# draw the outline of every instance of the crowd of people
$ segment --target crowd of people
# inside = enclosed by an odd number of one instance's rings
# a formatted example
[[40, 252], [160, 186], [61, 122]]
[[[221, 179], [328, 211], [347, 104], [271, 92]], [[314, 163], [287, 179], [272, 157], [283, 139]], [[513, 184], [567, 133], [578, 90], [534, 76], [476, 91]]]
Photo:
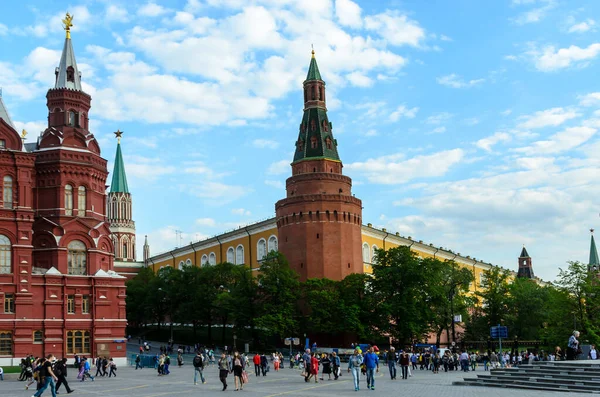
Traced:
[[[60, 393], [58, 391], [63, 384], [68, 395], [74, 391], [70, 386], [67, 380], [67, 375], [69, 367], [67, 364], [67, 358], [57, 359], [52, 353], [44, 357], [35, 357], [31, 355], [21, 359], [20, 365], [21, 371], [18, 380], [25, 382], [25, 390], [29, 390], [32, 385], [36, 383], [36, 392], [33, 397], [40, 397], [46, 390], [50, 390], [53, 397]], [[94, 362], [97, 369], [95, 377], [90, 374], [92, 367], [90, 360], [86, 357], [75, 354], [72, 368], [78, 371], [77, 379], [81, 382], [88, 380], [94, 381], [97, 376], [104, 377], [116, 377], [116, 371], [117, 367], [112, 358], [102, 357], [98, 356]]]

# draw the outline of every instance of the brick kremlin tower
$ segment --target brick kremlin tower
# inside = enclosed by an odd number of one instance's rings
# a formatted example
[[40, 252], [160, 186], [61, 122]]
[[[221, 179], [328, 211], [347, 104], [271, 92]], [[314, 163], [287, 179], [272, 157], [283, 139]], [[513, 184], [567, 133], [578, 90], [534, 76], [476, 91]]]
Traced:
[[521, 278], [527, 278], [531, 279], [535, 278], [532, 266], [532, 259], [529, 255], [524, 245], [523, 247], [520, 256], [518, 260], [519, 261], [518, 272], [517, 276]]
[[294, 270], [299, 274], [301, 280], [315, 277], [339, 280], [352, 273], [363, 273], [363, 264], [361, 254], [361, 232], [362, 210], [361, 200], [354, 197], [351, 191], [352, 183], [351, 178], [342, 174], [342, 163], [338, 155], [337, 142], [332, 135], [332, 125], [327, 116], [325, 84], [321, 77], [313, 51], [307, 78], [304, 82], [304, 114], [300, 125], [294, 158], [292, 164], [292, 176], [286, 180], [287, 197], [277, 202], [275, 206], [279, 240], [279, 251], [283, 253]]
[[132, 218], [132, 197], [129, 191], [127, 181], [120, 143], [122, 134], [121, 130], [114, 133], [118, 140], [113, 172], [111, 185], [107, 200], [107, 214], [115, 250], [115, 262], [136, 262], [136, 257], [135, 224]]

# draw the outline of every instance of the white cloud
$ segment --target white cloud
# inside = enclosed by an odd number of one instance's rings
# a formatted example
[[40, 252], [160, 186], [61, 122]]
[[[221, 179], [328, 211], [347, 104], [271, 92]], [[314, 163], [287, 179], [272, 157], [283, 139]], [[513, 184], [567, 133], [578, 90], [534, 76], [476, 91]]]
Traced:
[[372, 85], [373, 84], [373, 80], [367, 76], [360, 72], [359, 73], [358, 71], [347, 74], [346, 77], [350, 82], [353, 86], [362, 87], [368, 87]]
[[236, 208], [231, 210], [231, 213], [235, 215], [246, 216], [250, 216], [251, 214], [251, 212], [250, 211], [243, 208]]
[[588, 141], [596, 133], [597, 129], [587, 126], [579, 126], [575, 127], [569, 127], [551, 136], [549, 139], [537, 141], [526, 147], [515, 149], [516, 152], [525, 153], [532, 155], [543, 154], [554, 154], [568, 151], [575, 148]]
[[335, 0], [335, 10], [338, 20], [341, 25], [355, 28], [359, 28], [362, 26], [361, 9], [359, 5], [354, 2], [350, 0]]
[[378, 132], [374, 129], [368, 129], [364, 134], [364, 136], [369, 137], [377, 136], [378, 134]]
[[440, 34], [440, 40], [450, 42], [454, 41], [450, 37], [442, 34], [441, 36]]
[[479, 118], [475, 117], [471, 117], [464, 120], [467, 125], [473, 126], [479, 124], [480, 122]]
[[111, 4], [106, 8], [105, 15], [106, 20], [110, 22], [114, 21], [121, 22], [127, 22], [129, 19], [129, 14], [126, 8], [122, 5], [118, 6], [114, 4]]
[[1, 23], [0, 24], [0, 36], [2, 36], [7, 35], [9, 30], [7, 26]]
[[428, 133], [433, 134], [440, 134], [446, 132], [446, 127], [444, 126], [440, 126], [435, 128]]
[[202, 199], [209, 204], [220, 205], [224, 205], [234, 201], [248, 194], [252, 190], [245, 187], [236, 185], [229, 185], [224, 183], [213, 181], [202, 181], [202, 183], [197, 185], [182, 185], [181, 189], [192, 195]]
[[483, 83], [486, 79], [474, 79], [466, 81], [459, 76], [455, 74], [451, 74], [444, 76], [436, 78], [438, 84], [446, 86], [453, 88], [466, 88], [475, 86]]
[[476, 142], [475, 145], [480, 148], [488, 152], [491, 152], [493, 146], [501, 142], [510, 142], [512, 138], [511, 135], [505, 132], [497, 132], [492, 135], [481, 139]]
[[502, 114], [500, 115], [506, 116], [510, 115], [512, 113], [512, 109], [507, 109], [499, 113]]
[[282, 189], [285, 187], [283, 183], [281, 181], [275, 180], [265, 180], [264, 183], [269, 186], [273, 187], [277, 189]]
[[600, 92], [594, 92], [579, 97], [580, 101], [580, 105], [585, 106], [593, 106], [600, 105]]
[[195, 224], [199, 226], [214, 227], [218, 224], [217, 223], [213, 218], [198, 218], [200, 219], [196, 219]]
[[597, 57], [600, 52], [600, 43], [594, 43], [584, 48], [573, 45], [567, 48], [561, 48], [557, 50], [554, 46], [548, 46], [541, 50], [534, 48], [526, 53], [533, 61], [537, 69], [541, 71], [548, 72], [575, 66], [584, 67], [588, 65], [590, 61]]
[[279, 143], [273, 140], [265, 139], [256, 139], [251, 142], [254, 147], [261, 148], [275, 149], [279, 147]]
[[47, 121], [40, 121], [24, 122], [13, 120], [13, 122], [17, 131], [20, 132], [24, 129], [28, 132], [27, 138], [27, 142], [34, 142], [37, 138], [40, 132], [42, 132], [46, 129], [48, 124]]
[[396, 46], [408, 45], [418, 47], [425, 38], [425, 31], [420, 26], [418, 22], [409, 19], [406, 15], [402, 15], [391, 11], [386, 11], [388, 12], [365, 17], [365, 29], [377, 32], [383, 39]]
[[399, 105], [395, 111], [391, 113], [389, 117], [390, 121], [395, 122], [399, 120], [401, 118], [406, 118], [410, 119], [414, 118], [419, 110], [419, 108], [418, 107], [408, 108], [404, 105]]
[[[549, 11], [555, 7], [555, 0], [542, 0], [537, 3], [544, 4], [540, 6], [521, 13], [516, 17], [513, 20], [516, 24], [521, 25], [539, 22], [546, 17]], [[532, 4], [537, 2], [534, 1], [522, 1], [517, 3], [513, 1], [513, 4], [517, 5]]]
[[536, 112], [532, 115], [530, 115], [519, 117], [520, 122], [517, 127], [525, 129], [531, 129], [542, 128], [550, 126], [558, 126], [571, 119], [581, 116], [581, 114], [576, 112], [575, 110], [558, 107]]
[[291, 170], [290, 165], [291, 161], [289, 160], [281, 160], [276, 162], [275, 162], [270, 165], [267, 170], [267, 174], [272, 175], [279, 175], [287, 173], [291, 173]]
[[139, 179], [142, 181], [154, 181], [163, 176], [174, 173], [176, 171], [176, 167], [170, 165], [162, 164], [159, 158], [151, 158], [140, 156], [136, 156], [126, 155], [125, 163], [127, 164], [127, 174], [132, 180]]
[[437, 125], [441, 124], [451, 119], [454, 115], [448, 112], [442, 112], [430, 116], [424, 121], [428, 124]]
[[591, 19], [588, 19], [588, 20], [572, 25], [568, 30], [569, 33], [584, 33], [592, 29], [595, 25], [595, 21]]
[[438, 177], [445, 175], [452, 166], [460, 163], [464, 156], [464, 151], [461, 149], [452, 149], [428, 155], [417, 156], [409, 159], [405, 159], [403, 154], [388, 155], [377, 158], [370, 159], [364, 162], [357, 162], [346, 165], [346, 168], [356, 173], [364, 174], [371, 183], [384, 184], [402, 184], [414, 179]]
[[144, 5], [138, 9], [137, 14], [142, 16], [149, 17], [157, 17], [166, 13], [169, 11], [162, 6], [152, 2], [149, 2]]

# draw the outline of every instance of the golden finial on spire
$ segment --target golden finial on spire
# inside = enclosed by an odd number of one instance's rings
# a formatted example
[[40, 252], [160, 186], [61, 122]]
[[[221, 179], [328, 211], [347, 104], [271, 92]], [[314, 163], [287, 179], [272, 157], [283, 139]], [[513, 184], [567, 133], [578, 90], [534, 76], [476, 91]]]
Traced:
[[315, 58], [315, 53], [313, 44], [311, 44], [311, 50], [312, 48], [311, 54], [312, 52], [312, 58]]
[[115, 132], [114, 133], [117, 139], [119, 144], [120, 144], [121, 136], [122, 138], [123, 131], [120, 131], [119, 129]]
[[24, 140], [26, 138], [27, 132], [25, 129], [23, 129], [21, 134], [21, 138]]
[[594, 229], [592, 229], [594, 228], [590, 229], [591, 234], [595, 233], [594, 232]]
[[63, 26], [64, 24], [64, 29], [66, 32], [66, 38], [69, 39], [71, 38], [70, 33], [70, 29], [73, 25], [72, 21], [74, 17], [67, 12], [65, 17], [66, 18], [62, 20]]

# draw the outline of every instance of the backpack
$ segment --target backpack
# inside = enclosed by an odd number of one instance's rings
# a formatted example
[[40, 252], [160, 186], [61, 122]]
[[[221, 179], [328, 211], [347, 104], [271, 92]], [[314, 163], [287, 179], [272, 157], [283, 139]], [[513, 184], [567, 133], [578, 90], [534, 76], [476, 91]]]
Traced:
[[54, 369], [54, 373], [58, 376], [62, 375], [63, 373], [62, 363], [56, 363]]
[[165, 364], [168, 365], [170, 365], [170, 358], [168, 355], [165, 360]]
[[193, 366], [197, 368], [201, 368], [203, 363], [202, 357], [197, 355], [194, 359], [193, 362]]

